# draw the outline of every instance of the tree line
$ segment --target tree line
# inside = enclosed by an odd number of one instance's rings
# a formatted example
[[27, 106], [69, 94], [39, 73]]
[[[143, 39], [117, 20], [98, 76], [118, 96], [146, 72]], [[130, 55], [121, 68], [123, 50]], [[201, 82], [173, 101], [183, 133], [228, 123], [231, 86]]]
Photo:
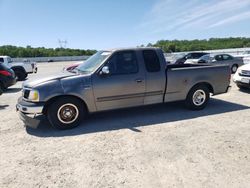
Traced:
[[[175, 52], [195, 51], [214, 50], [218, 49], [237, 48], [241, 48], [250, 47], [250, 38], [240, 37], [234, 38], [213, 38], [202, 40], [160, 40], [153, 44], [150, 43], [145, 46], [152, 47], [160, 47], [163, 51], [168, 53]], [[97, 50], [89, 50], [62, 48], [43, 48], [45, 47], [34, 48], [30, 46], [24, 47], [20, 47], [8, 45], [0, 46], [0, 55], [6, 55], [14, 58], [19, 57], [47, 57], [70, 56], [77, 56], [90, 55], [94, 54]], [[145, 45], [140, 45], [143, 46]]]
[[218, 49], [239, 48], [243, 48], [250, 47], [250, 38], [240, 37], [234, 38], [230, 37], [232, 38], [213, 38], [202, 40], [160, 40], [153, 44], [150, 43], [146, 46], [151, 47], [160, 47], [163, 51], [168, 53], [175, 52], [195, 51], [214, 50]]
[[49, 57], [68, 56], [81, 56], [86, 55], [88, 56], [93, 54], [97, 51], [95, 50], [85, 50], [79, 49], [59, 48], [46, 48], [42, 47], [34, 48], [30, 46], [24, 47], [20, 47], [8, 45], [4, 45], [6, 46], [0, 46], [0, 55], [6, 55], [14, 58], [25, 57]]

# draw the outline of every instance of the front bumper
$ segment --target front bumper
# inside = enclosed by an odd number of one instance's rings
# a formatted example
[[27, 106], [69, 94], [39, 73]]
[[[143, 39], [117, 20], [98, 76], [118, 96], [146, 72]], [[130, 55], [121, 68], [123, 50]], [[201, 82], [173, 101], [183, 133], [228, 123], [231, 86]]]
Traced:
[[250, 88], [250, 82], [249, 84], [238, 81], [235, 81], [235, 83], [239, 86], [243, 87], [244, 88]]
[[[245, 87], [246, 88], [250, 88], [250, 79], [248, 76], [241, 76], [238, 74], [236, 74], [233, 79], [234, 82], [239, 86]], [[249, 81], [247, 84], [246, 82], [242, 82], [242, 78], [243, 79], [249, 80]]]
[[30, 114], [35, 114], [33, 115], [40, 114], [43, 112], [44, 104], [45, 103], [36, 103], [28, 102], [22, 99], [24, 98], [20, 97], [18, 100], [18, 102], [16, 106], [17, 111], [19, 111], [23, 113]]
[[16, 106], [16, 110], [19, 112], [19, 116], [20, 118], [24, 123], [24, 125], [33, 128], [37, 128], [41, 121], [38, 117], [37, 119], [38, 116], [42, 114], [44, 106], [44, 103], [33, 103], [25, 101], [20, 97]]

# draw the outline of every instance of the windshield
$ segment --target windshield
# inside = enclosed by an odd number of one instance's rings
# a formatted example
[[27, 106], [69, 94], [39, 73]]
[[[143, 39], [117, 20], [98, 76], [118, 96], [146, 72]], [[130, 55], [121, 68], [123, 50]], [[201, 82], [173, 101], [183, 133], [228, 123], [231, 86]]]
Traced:
[[8, 63], [12, 63], [12, 62], [11, 58], [8, 57], [7, 59]]
[[204, 55], [199, 59], [209, 61], [210, 59], [210, 55]]
[[92, 56], [83, 63], [76, 68], [77, 70], [81, 72], [88, 73], [92, 72], [101, 65], [101, 64], [107, 57], [111, 55], [111, 52], [107, 51], [100, 51], [98, 52]]

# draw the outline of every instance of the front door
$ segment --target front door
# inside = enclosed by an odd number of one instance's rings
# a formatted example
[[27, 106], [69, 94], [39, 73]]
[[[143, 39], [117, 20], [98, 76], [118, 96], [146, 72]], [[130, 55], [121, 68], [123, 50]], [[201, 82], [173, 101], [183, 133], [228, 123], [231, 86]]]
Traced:
[[100, 75], [98, 72], [92, 76], [93, 89], [95, 100], [96, 106], [98, 111], [135, 106], [143, 105], [144, 98], [145, 92], [145, 73], [139, 66], [137, 55], [135, 51], [126, 51], [116, 52], [109, 58], [105, 64], [109, 69], [109, 74], [105, 75]]

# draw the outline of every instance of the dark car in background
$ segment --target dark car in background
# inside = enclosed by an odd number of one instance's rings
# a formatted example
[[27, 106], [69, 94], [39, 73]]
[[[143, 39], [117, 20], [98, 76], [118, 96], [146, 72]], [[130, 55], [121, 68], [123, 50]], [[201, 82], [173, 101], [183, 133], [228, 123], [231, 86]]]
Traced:
[[201, 57], [198, 61], [198, 63], [216, 64], [218, 65], [221, 64], [225, 64], [230, 66], [232, 74], [233, 73], [235, 73], [240, 66], [244, 65], [244, 63], [242, 59], [240, 58], [234, 57], [228, 54], [209, 54]]
[[0, 64], [0, 95], [9, 87], [15, 84], [16, 82], [16, 77], [14, 71], [3, 64]]
[[180, 64], [197, 62], [199, 58], [200, 58], [205, 55], [209, 54], [210, 53], [202, 52], [191, 52], [193, 53], [188, 53], [181, 57], [176, 60], [174, 64]]

